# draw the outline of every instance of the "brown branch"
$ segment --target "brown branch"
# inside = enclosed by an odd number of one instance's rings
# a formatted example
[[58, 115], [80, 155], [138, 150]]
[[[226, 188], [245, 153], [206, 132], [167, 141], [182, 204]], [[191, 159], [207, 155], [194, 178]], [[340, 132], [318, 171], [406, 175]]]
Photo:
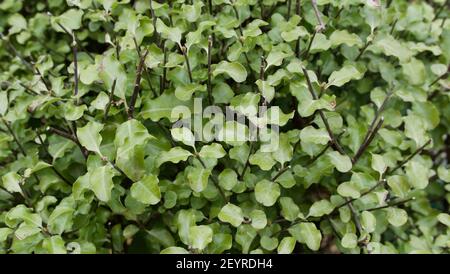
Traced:
[[109, 111], [113, 101], [115, 90], [117, 79], [114, 79], [111, 90], [109, 97], [109, 99], [108, 103], [105, 108], [105, 112], [103, 120], [106, 121], [108, 117]]
[[355, 164], [356, 164], [362, 155], [371, 143], [373, 140], [375, 136], [381, 127], [384, 121], [384, 117], [381, 117], [381, 118], [378, 122], [375, 127], [370, 129], [367, 134], [366, 137], [366, 138], [359, 148], [357, 152], [352, 159], [353, 166]]
[[92, 61], [95, 61], [95, 59], [91, 53], [85, 49], [81, 42], [68, 31], [63, 25], [58, 22], [57, 21], [58, 26], [68, 35], [74, 37], [75, 41], [82, 50], [90, 57]]
[[[220, 194], [224, 202], [224, 203], [228, 203], [228, 200], [224, 192], [220, 186], [218, 180], [217, 182], [217, 178], [215, 178], [211, 171], [211, 176], [210, 176], [214, 184], [219, 191]], [[198, 159], [204, 169], [207, 169], [205, 164], [201, 158], [198, 154], [199, 153], [195, 153], [196, 158]]]
[[163, 51], [164, 55], [163, 64], [163, 74], [160, 78], [160, 95], [164, 92], [165, 88], [167, 74], [167, 70], [166, 66], [168, 54], [167, 51], [167, 49], [164, 44]]
[[79, 147], [84, 157], [87, 159], [89, 152], [86, 148], [83, 147], [76, 136], [71, 134], [67, 132], [50, 126], [48, 131], [55, 134], [72, 141], [73, 142]]
[[[211, 34], [208, 38], [208, 51], [207, 55], [208, 63], [208, 72], [207, 85], [209, 104], [211, 105], [213, 104], [212, 93], [211, 75], [212, 75], [211, 63], [212, 55], [212, 46], [213, 42]], [[210, 4], [211, 4], [211, 0], [210, 0]]]
[[27, 156], [27, 154], [24, 148], [18, 139], [16, 134], [15, 134], [13, 130], [9, 124], [10, 123], [3, 118], [1, 118], [1, 119], [3, 123], [4, 124], [16, 143], [18, 145], [19, 149], [23, 155], [23, 156]]
[[77, 50], [77, 45], [74, 31], [72, 34], [73, 38], [72, 47], [73, 52], [74, 68], [74, 96], [77, 96], [78, 94], [78, 86], [79, 82], [78, 75], [78, 69]]
[[388, 174], [391, 174], [404, 165], [415, 156], [420, 153], [424, 150], [426, 146], [430, 144], [432, 140], [430, 138], [425, 144], [420, 147], [413, 153], [400, 163], [393, 169], [389, 171], [385, 172]]
[[319, 24], [316, 28], [317, 31], [320, 32], [325, 29], [325, 25], [324, 24], [319, 10], [317, 6], [317, 0], [311, 0], [312, 5], [316, 16], [318, 20]]
[[399, 205], [404, 204], [410, 201], [415, 200], [415, 198], [413, 197], [411, 198], [405, 199], [403, 200], [395, 201], [386, 205], [372, 208], [363, 210], [366, 211], [373, 211], [381, 209], [383, 209], [396, 206]]
[[193, 80], [192, 73], [188, 56], [187, 48], [184, 46], [180, 46], [180, 48], [185, 59], [185, 62], [186, 64], [189, 77], [190, 83], [193, 83]]
[[140, 91], [140, 83], [142, 75], [145, 59], [149, 52], [147, 49], [143, 56], [141, 56], [137, 69], [133, 92], [132, 96], [130, 100], [128, 112], [128, 117], [129, 119], [133, 119], [134, 115], [135, 106], [138, 95]]
[[[148, 67], [144, 65], [144, 69], [146, 80], [149, 86], [151, 91], [152, 91], [153, 97], [156, 97], [156, 93], [151, 82], [150, 74], [147, 68]], [[135, 46], [136, 51], [138, 55], [139, 60], [140, 59], [142, 58], [141, 53], [139, 46], [135, 37], [133, 37], [133, 39]], [[145, 60], [144, 61], [145, 63]]]
[[[334, 146], [342, 155], [346, 155], [345, 151], [343, 149], [340, 145], [331, 129], [331, 128], [322, 110], [318, 109], [319, 114], [325, 126], [329, 136]], [[302, 67], [302, 70], [304, 74], [307, 81], [308, 89], [310, 92], [314, 100], [318, 100], [318, 98], [315, 92], [306, 69]]]

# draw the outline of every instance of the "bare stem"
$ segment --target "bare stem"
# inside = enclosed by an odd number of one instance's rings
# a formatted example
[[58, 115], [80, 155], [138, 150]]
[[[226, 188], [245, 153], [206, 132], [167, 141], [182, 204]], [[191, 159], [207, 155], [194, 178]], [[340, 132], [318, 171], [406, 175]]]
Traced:
[[57, 21], [58, 26], [68, 35], [74, 38], [76, 43], [77, 43], [80, 48], [89, 56], [92, 61], [95, 61], [95, 59], [91, 53], [84, 48], [81, 42], [66, 29], [63, 25], [58, 22]]
[[[220, 194], [222, 198], [225, 203], [228, 203], [228, 200], [224, 192], [220, 186], [218, 180], [217, 182], [217, 178], [211, 173], [211, 176], [210, 176], [214, 184], [219, 191]], [[199, 161], [204, 169], [206, 169], [206, 165], [205, 164], [199, 155], [196, 153], [195, 155], [196, 157]]]
[[166, 80], [167, 71], [166, 67], [167, 59], [167, 49], [164, 43], [163, 48], [163, 55], [164, 53], [163, 62], [163, 74], [160, 78], [160, 95], [164, 92], [165, 88]]
[[413, 196], [412, 198], [408, 198], [403, 200], [395, 201], [386, 205], [372, 208], [364, 210], [367, 211], [373, 211], [381, 209], [383, 209], [396, 206], [399, 205], [404, 204], [415, 199]]
[[117, 79], [114, 79], [110, 93], [109, 98], [108, 104], [106, 105], [105, 110], [104, 119], [102, 120], [106, 121], [108, 117], [109, 112], [113, 101], [115, 90]]
[[74, 68], [74, 96], [77, 96], [78, 94], [78, 87], [79, 83], [78, 74], [78, 68], [77, 49], [77, 45], [74, 31], [72, 34], [73, 38], [72, 48], [73, 52]]
[[186, 64], [189, 77], [190, 82], [193, 83], [193, 80], [192, 73], [189, 60], [188, 55], [187, 48], [185, 46], [181, 46], [181, 50], [185, 59]]
[[135, 105], [138, 95], [140, 91], [140, 83], [142, 75], [145, 59], [148, 54], [148, 50], [147, 49], [143, 56], [141, 56], [137, 69], [136, 74], [135, 82], [132, 96], [130, 100], [128, 113], [128, 117], [129, 119], [133, 119], [134, 115]]
[[[345, 151], [343, 149], [340, 145], [331, 129], [331, 128], [322, 110], [320, 108], [318, 111], [321, 118], [325, 126], [331, 140], [334, 145], [334, 146], [342, 155], [346, 155]], [[305, 68], [301, 67], [307, 81], [308, 88], [314, 100], [318, 100], [318, 98], [315, 92], [309, 77], [308, 73]]]
[[27, 156], [27, 154], [24, 148], [18, 139], [16, 134], [15, 134], [13, 130], [7, 121], [2, 118], [1, 119], [2, 121], [13, 138], [13, 139], [16, 143], [18, 145], [19, 149], [23, 155], [23, 156]]
[[420, 154], [425, 148], [427, 146], [431, 143], [431, 139], [425, 143], [425, 144], [418, 148], [417, 148], [415, 152], [413, 153], [408, 157], [400, 163], [393, 169], [389, 171], [389, 174], [391, 174], [404, 165], [415, 156], [418, 154]]
[[[211, 79], [212, 71], [211, 67], [212, 51], [212, 45], [213, 43], [212, 36], [209, 36], [208, 39], [208, 58], [207, 56], [208, 62], [208, 75], [207, 84], [208, 94], [209, 104], [211, 105], [213, 104], [212, 95], [212, 86]], [[210, 4], [211, 2], [211, 0], [210, 0]]]
[[325, 29], [325, 25], [324, 24], [319, 10], [317, 6], [317, 0], [311, 0], [312, 5], [316, 16], [318, 20], [319, 24], [317, 27], [317, 31], [320, 32]]

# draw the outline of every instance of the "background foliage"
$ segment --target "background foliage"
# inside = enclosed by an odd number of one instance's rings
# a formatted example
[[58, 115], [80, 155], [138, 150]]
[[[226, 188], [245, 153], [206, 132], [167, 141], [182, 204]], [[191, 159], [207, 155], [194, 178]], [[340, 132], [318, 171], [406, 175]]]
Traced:
[[[0, 4], [1, 45], [0, 50], [0, 253], [112, 253], [145, 252], [154, 253], [447, 253], [450, 246], [450, 171], [450, 104], [448, 71], [450, 59], [450, 28], [448, 0], [413, 1], [329, 0], [305, 1], [263, 0], [162, 1], [98, 0], [3, 0]], [[273, 153], [261, 152], [259, 142], [177, 142], [177, 131], [171, 131], [170, 110], [177, 105], [192, 107], [193, 97], [202, 97], [204, 105], [230, 106], [254, 121], [258, 120], [254, 113], [245, 112], [246, 107], [262, 103], [282, 110], [280, 149]]]

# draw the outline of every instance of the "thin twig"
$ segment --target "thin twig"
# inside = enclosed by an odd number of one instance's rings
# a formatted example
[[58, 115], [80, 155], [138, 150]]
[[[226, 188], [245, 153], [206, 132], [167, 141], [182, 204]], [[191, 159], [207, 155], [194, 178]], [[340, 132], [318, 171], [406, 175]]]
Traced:
[[[88, 51], [86, 50], [82, 44], [78, 39], [79, 38], [74, 37], [75, 41], [82, 50], [89, 56], [92, 61], [95, 61], [95, 59], [93, 55]], [[57, 21], [58, 26], [68, 35], [72, 37], [74, 36], [63, 26], [63, 25], [58, 22]]]
[[430, 83], [428, 87], [432, 87], [435, 84], [440, 80], [447, 77], [449, 75], [450, 69], [450, 65], [448, 65], [447, 70], [445, 73], [438, 77], [433, 81]]
[[156, 44], [159, 44], [160, 35], [159, 34], [157, 31], [156, 25], [157, 19], [153, 8], [152, 1], [153, 0], [149, 0], [150, 11], [152, 19], [152, 22], [154, 29], [156, 37]]
[[132, 96], [130, 100], [128, 112], [128, 117], [129, 119], [133, 119], [134, 115], [135, 105], [138, 95], [140, 91], [140, 83], [142, 75], [145, 59], [149, 52], [147, 49], [143, 56], [141, 56], [137, 69], [136, 74], [135, 82]]
[[182, 46], [180, 47], [182, 52], [185, 59], [186, 64], [189, 77], [190, 83], [193, 83], [193, 80], [192, 73], [189, 60], [188, 55], [187, 48], [184, 46]]
[[74, 68], [74, 96], [77, 96], [78, 94], [78, 80], [79, 82], [78, 75], [78, 67], [77, 50], [77, 46], [75, 32], [72, 33], [73, 38], [72, 47], [73, 52]]
[[[213, 40], [211, 34], [208, 38], [208, 54], [207, 52], [208, 58], [207, 56], [208, 62], [208, 72], [207, 85], [209, 104], [211, 105], [213, 104], [212, 95], [212, 86], [211, 79], [212, 71], [211, 67], [212, 49]], [[211, 0], [210, 1], [211, 3]]]
[[316, 16], [318, 20], [319, 24], [316, 28], [317, 31], [320, 32], [325, 29], [325, 25], [324, 24], [319, 10], [317, 6], [317, 0], [311, 0], [312, 5]]
[[381, 127], [384, 121], [384, 117], [381, 117], [380, 119], [374, 128], [369, 130], [366, 136], [366, 138], [359, 148], [357, 152], [352, 159], [353, 166], [355, 164], [356, 164], [364, 152], [366, 150], [373, 140], [375, 136]]
[[[345, 151], [343, 149], [340, 145], [331, 129], [331, 128], [322, 110], [318, 109], [319, 114], [325, 126], [329, 136], [335, 147], [342, 155], [346, 155]], [[318, 100], [318, 98], [315, 92], [309, 77], [308, 73], [305, 68], [301, 67], [307, 81], [308, 89], [310, 92], [314, 100]]]
[[167, 58], [168, 56], [167, 49], [164, 42], [163, 49], [163, 73], [161, 77], [160, 75], [160, 95], [164, 93], [165, 88], [167, 73], [166, 62], [167, 64]]
[[[66, 179], [56, 168], [52, 163], [51, 166], [52, 169], [58, 177], [59, 177], [66, 183], [70, 185], [74, 184], [73, 183]], [[44, 142], [39, 132], [36, 132], [36, 134], [39, 140], [40, 144], [44, 150], [47, 155], [51, 155], [48, 150], [44, 143]]]
[[436, 12], [434, 17], [432, 21], [435, 21], [437, 18], [438, 20], [438, 18], [440, 14], [444, 9], [444, 8], [449, 6], [449, 0], [448, 0], [440, 6]]
[[[148, 67], [144, 65], [144, 68], [145, 76], [151, 91], [152, 91], [153, 97], [156, 97], [156, 93], [151, 82], [150, 74], [147, 68]], [[142, 58], [141, 53], [139, 46], [135, 37], [133, 37], [133, 39], [135, 46], [136, 51], [138, 55], [139, 60], [140, 59]], [[145, 60], [144, 61], [145, 63]]]
[[[220, 194], [222, 198], [225, 203], [228, 203], [228, 200], [224, 192], [220, 186], [219, 183], [212, 173], [211, 171], [211, 176], [210, 176], [217, 189], [218, 189]], [[196, 157], [199, 161], [204, 169], [207, 169], [205, 164], [199, 155], [196, 153], [195, 155]]]
[[371, 41], [366, 41], [365, 45], [361, 49], [358, 55], [355, 59], [355, 62], [359, 60], [365, 51], [371, 43]]
[[117, 79], [114, 79], [110, 93], [109, 98], [109, 99], [108, 103], [105, 108], [105, 112], [103, 120], [106, 121], [108, 117], [109, 112], [113, 101], [115, 90]]
[[49, 127], [49, 132], [53, 133], [69, 140], [70, 140], [76, 144], [80, 149], [86, 160], [90, 152], [85, 148], [83, 147], [76, 136], [71, 134], [67, 132], [53, 127]]
[[[391, 174], [404, 165], [415, 156], [420, 153], [424, 150], [426, 146], [430, 144], [432, 140], [430, 138], [425, 144], [420, 147], [413, 153], [400, 163], [393, 169], [389, 171], [389, 175], [390, 174]], [[386, 172], [387, 174], [388, 172], [388, 171]]]
[[13, 130], [7, 121], [3, 118], [1, 118], [1, 119], [3, 123], [4, 124], [16, 143], [18, 145], [19, 149], [23, 155], [23, 156], [27, 156], [27, 154], [24, 148], [18, 139], [16, 134], [15, 134]]
[[[310, 50], [313, 42], [316, 36], [317, 32], [317, 29], [313, 34], [311, 38], [307, 48], [303, 54], [304, 55], [304, 59], [307, 59], [309, 55]], [[297, 51], [299, 52], [299, 50]], [[299, 55], [301, 54], [297, 54]]]
[[415, 200], [415, 198], [413, 197], [411, 198], [405, 199], [403, 200], [395, 201], [386, 205], [372, 208], [363, 210], [366, 211], [373, 211], [381, 209], [383, 209], [396, 206], [399, 205], [404, 204], [410, 201]]

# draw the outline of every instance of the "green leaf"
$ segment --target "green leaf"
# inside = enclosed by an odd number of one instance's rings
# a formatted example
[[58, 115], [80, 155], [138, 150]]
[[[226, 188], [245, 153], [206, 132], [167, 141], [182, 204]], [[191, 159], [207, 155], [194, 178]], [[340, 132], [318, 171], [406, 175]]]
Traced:
[[113, 179], [115, 172], [111, 166], [107, 165], [108, 166], [103, 166], [95, 168], [91, 173], [89, 179], [90, 184], [90, 188], [95, 194], [98, 199], [103, 202], [108, 202], [111, 198], [111, 192], [114, 186]]
[[64, 28], [70, 32], [79, 29], [81, 26], [82, 19], [83, 15], [83, 11], [78, 9], [70, 9], [68, 10], [62, 14], [56, 17], [52, 17], [51, 20], [52, 25], [55, 30], [59, 32], [64, 32], [64, 31], [58, 24], [58, 23], [62, 25]]
[[308, 247], [310, 249], [314, 251], [315, 251], [319, 250], [322, 237], [321, 233], [316, 227], [314, 223], [301, 223], [290, 227], [288, 230], [291, 235], [299, 242], [301, 243], [305, 243]]
[[263, 205], [267, 207], [269, 207], [276, 203], [277, 200], [280, 195], [280, 188], [278, 184], [276, 183], [271, 182], [267, 180], [262, 180], [256, 184], [254, 191], [255, 191], [255, 196], [257, 201]]
[[399, 227], [403, 225], [407, 222], [408, 218], [407, 212], [405, 210], [397, 208], [388, 208], [387, 211], [388, 211], [387, 215], [387, 219], [390, 224], [396, 227]]
[[406, 79], [408, 79], [409, 83], [413, 85], [420, 85], [424, 83], [426, 78], [425, 66], [424, 65], [421, 61], [415, 58], [413, 58], [407, 63], [402, 64], [402, 70], [404, 75]]
[[406, 165], [405, 169], [408, 180], [408, 181], [413, 188], [419, 189], [423, 189], [427, 187], [429, 182], [428, 177], [428, 172], [429, 172], [428, 168], [423, 165], [419, 162], [414, 160], [410, 160]]
[[200, 151], [199, 154], [200, 157], [205, 158], [211, 158], [218, 159], [223, 158], [226, 154], [226, 153], [222, 146], [218, 143], [211, 143], [213, 144], [203, 146]]
[[238, 184], [238, 176], [234, 170], [232, 169], [226, 168], [218, 175], [219, 184], [222, 188], [229, 191], [233, 189], [236, 184]]
[[281, 51], [273, 50], [268, 55], [266, 59], [266, 64], [265, 71], [266, 71], [272, 66], [280, 66], [285, 58], [289, 56], [289, 55]]
[[232, 62], [222, 61], [216, 66], [215, 67], [213, 71], [213, 76], [215, 77], [216, 76], [224, 73], [231, 77], [233, 80], [239, 83], [245, 81], [247, 77], [247, 72], [244, 66], [237, 62]]
[[264, 211], [257, 209], [255, 209], [251, 211], [249, 216], [251, 221], [251, 226], [255, 229], [259, 230], [265, 228], [267, 224], [267, 218], [265, 213], [264, 212]]
[[11, 193], [18, 192], [18, 193], [22, 193], [22, 190], [20, 185], [22, 180], [22, 177], [16, 173], [14, 172], [10, 172], [2, 176], [2, 180], [3, 186], [5, 189]]
[[294, 237], [284, 237], [280, 242], [277, 249], [277, 253], [280, 254], [291, 254], [293, 251], [295, 247], [296, 241]]
[[357, 45], [355, 46], [360, 47], [362, 46], [362, 42], [359, 36], [353, 33], [351, 34], [346, 30], [335, 30], [331, 35], [330, 37], [331, 47], [335, 47], [341, 45], [341, 44], [345, 44], [351, 47]]
[[352, 163], [350, 158], [346, 155], [341, 155], [339, 152], [335, 151], [331, 151], [326, 154], [329, 158], [333, 164], [339, 172], [345, 173], [351, 170], [352, 168]]
[[209, 177], [211, 174], [211, 170], [202, 168], [203, 167], [189, 167], [185, 170], [187, 170], [187, 177], [189, 184], [189, 185], [193, 191], [197, 192], [201, 192], [205, 190], [207, 186]]
[[316, 129], [312, 126], [308, 126], [303, 129], [302, 129], [300, 134], [300, 138], [302, 142], [309, 143], [325, 145], [331, 140], [326, 129]]
[[375, 217], [371, 212], [367, 211], [363, 211], [361, 214], [361, 223], [362, 227], [367, 233], [371, 233], [375, 231], [376, 227], [376, 219]]
[[276, 163], [272, 156], [273, 155], [269, 152], [263, 152], [259, 149], [258, 151], [251, 155], [249, 159], [250, 164], [259, 166], [262, 170], [270, 170], [275, 164]]
[[348, 248], [355, 248], [357, 245], [357, 238], [356, 234], [352, 233], [346, 233], [342, 238], [341, 243], [343, 247]]
[[450, 215], [446, 213], [441, 213], [439, 214], [438, 214], [437, 218], [439, 221], [440, 222], [448, 227], [450, 227]]
[[379, 172], [380, 176], [386, 171], [387, 167], [386, 162], [385, 164], [383, 156], [375, 154], [372, 154], [372, 156], [371, 167], [378, 172]]
[[270, 103], [274, 97], [275, 93], [275, 91], [274, 87], [270, 86], [270, 85], [267, 81], [263, 81], [259, 79], [256, 82], [256, 84], [261, 94], [265, 99], [266, 101]]
[[364, 72], [359, 70], [359, 69], [352, 65], [346, 65], [337, 71], [333, 71], [333, 72], [328, 79], [328, 83], [325, 87], [326, 89], [331, 86], [335, 86], [340, 87], [349, 82], [352, 80], [357, 80], [361, 79], [364, 75]]
[[100, 145], [102, 141], [102, 137], [99, 132], [103, 129], [104, 125], [97, 122], [88, 122], [85, 126], [77, 129], [77, 135], [78, 139], [82, 146], [89, 150], [90, 151], [96, 152], [97, 154], [102, 155], [100, 149]]
[[413, 55], [413, 53], [405, 46], [400, 43], [400, 42], [390, 35], [385, 35], [385, 36], [375, 42], [375, 46], [379, 47], [384, 53], [385, 55], [398, 57], [397, 58], [401, 61], [399, 62], [404, 62], [409, 60]]
[[158, 203], [161, 199], [161, 194], [160, 189], [158, 184], [159, 180], [155, 175], [150, 174], [145, 177], [141, 180], [133, 184], [130, 189], [132, 197], [144, 204], [150, 205], [154, 205]]
[[212, 242], [213, 238], [213, 231], [209, 226], [203, 225], [199, 225], [201, 226], [194, 226], [189, 229], [189, 235], [190, 245], [195, 249], [203, 250], [208, 244]]
[[159, 156], [157, 160], [157, 166], [159, 166], [166, 162], [178, 163], [181, 161], [185, 161], [190, 157], [188, 156], [192, 156], [192, 153], [179, 147], [175, 147], [167, 151], [163, 151]]
[[42, 244], [44, 249], [50, 254], [66, 254], [67, 252], [66, 248], [65, 247], [65, 243], [61, 236], [51, 236], [51, 237], [44, 239], [43, 243]]
[[334, 207], [332, 203], [330, 201], [326, 200], [321, 200], [313, 203], [314, 204], [310, 207], [308, 216], [319, 217], [330, 214], [334, 209]]
[[228, 203], [221, 209], [218, 215], [220, 221], [229, 223], [235, 227], [237, 227], [241, 225], [241, 224], [244, 220], [242, 209], [234, 204]]
[[172, 128], [171, 130], [171, 134], [174, 140], [183, 142], [184, 144], [193, 147], [195, 147], [195, 137], [194, 135], [190, 130], [185, 127], [179, 127], [177, 128]]
[[185, 249], [181, 247], [177, 247], [173, 246], [175, 247], [169, 247], [164, 249], [159, 253], [162, 254], [189, 254], [189, 252]]

